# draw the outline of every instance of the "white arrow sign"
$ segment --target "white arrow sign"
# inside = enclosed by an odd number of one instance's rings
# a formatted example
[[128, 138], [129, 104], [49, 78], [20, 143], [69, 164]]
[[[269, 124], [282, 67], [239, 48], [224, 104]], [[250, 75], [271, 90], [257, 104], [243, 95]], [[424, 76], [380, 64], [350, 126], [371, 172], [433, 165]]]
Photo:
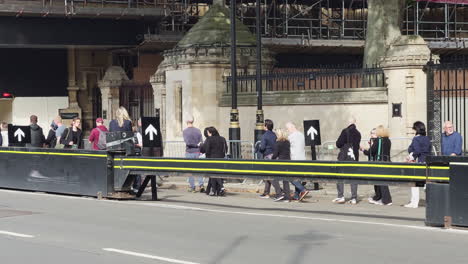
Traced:
[[318, 131], [312, 126], [308, 129], [307, 134], [308, 137], [310, 135], [312, 141], [314, 141], [315, 135], [318, 135]]
[[149, 133], [149, 140], [152, 141], [154, 140], [154, 136], [157, 136], [158, 134], [157, 130], [154, 126], [153, 127], [151, 123], [146, 129], [145, 131], [145, 135], [148, 135]]
[[14, 137], [18, 137], [18, 142], [20, 142], [23, 140], [21, 139], [25, 137], [25, 134], [19, 127], [14, 133]]

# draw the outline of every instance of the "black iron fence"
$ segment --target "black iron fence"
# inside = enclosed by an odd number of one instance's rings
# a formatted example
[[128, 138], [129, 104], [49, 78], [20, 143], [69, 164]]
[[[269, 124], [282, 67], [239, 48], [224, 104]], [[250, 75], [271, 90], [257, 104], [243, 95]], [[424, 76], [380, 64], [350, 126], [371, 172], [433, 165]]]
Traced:
[[466, 136], [468, 132], [467, 108], [468, 100], [468, 59], [462, 61], [437, 64], [429, 63], [427, 68], [428, 88], [428, 130], [434, 146], [440, 151], [441, 147], [441, 137], [443, 132], [443, 125], [445, 121], [452, 121], [454, 128], [463, 136], [463, 151], [465, 154], [468, 150], [468, 144], [466, 141]]
[[[384, 71], [380, 68], [376, 68], [342, 69], [302, 69], [291, 71], [291, 69], [284, 69], [278, 68], [268, 73], [262, 74], [262, 83], [263, 91], [269, 92], [278, 91], [324, 90], [371, 87], [385, 87], [385, 82]], [[237, 85], [238, 93], [256, 93], [256, 74], [251, 74], [241, 75], [237, 76]], [[231, 93], [231, 78], [229, 75], [225, 80], [227, 93]]]

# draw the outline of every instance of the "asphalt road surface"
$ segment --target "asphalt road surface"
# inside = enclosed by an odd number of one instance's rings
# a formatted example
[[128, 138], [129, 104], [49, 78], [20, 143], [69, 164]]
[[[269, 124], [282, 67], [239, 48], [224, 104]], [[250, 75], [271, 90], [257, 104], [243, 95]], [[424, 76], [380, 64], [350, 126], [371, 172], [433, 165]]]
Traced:
[[388, 263], [468, 263], [468, 230], [446, 230], [423, 226], [424, 208], [413, 210], [395, 206], [374, 206], [363, 203], [356, 205], [332, 205], [328, 198], [316, 203], [313, 199], [305, 203], [274, 203], [270, 200], [258, 199], [254, 194], [240, 194], [219, 198], [173, 190], [164, 190], [159, 194], [163, 201], [113, 201], [35, 193], [0, 190], [0, 263], [80, 263], [179, 263], [183, 264], [196, 263], [355, 263], [363, 264]]

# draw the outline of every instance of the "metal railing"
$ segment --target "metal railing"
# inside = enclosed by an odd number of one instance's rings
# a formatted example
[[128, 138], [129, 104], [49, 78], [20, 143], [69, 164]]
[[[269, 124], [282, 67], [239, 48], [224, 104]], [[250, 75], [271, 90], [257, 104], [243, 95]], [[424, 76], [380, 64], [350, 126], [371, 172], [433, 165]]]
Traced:
[[[231, 153], [231, 150], [228, 150], [230, 156], [234, 157], [238, 157], [241, 159], [255, 159], [254, 154], [254, 146], [252, 142], [248, 141], [231, 140], [227, 140], [228, 147], [232, 143], [236, 144], [240, 144], [240, 149], [240, 153], [237, 152]], [[179, 158], [185, 157], [186, 149], [186, 145], [184, 141], [166, 141], [163, 143], [164, 149], [164, 157], [181, 157]], [[234, 148], [234, 151], [237, 151], [239, 148]]]
[[[262, 74], [263, 87], [265, 92], [274, 91], [329, 90], [334, 89], [358, 88], [369, 87], [385, 87], [385, 80], [384, 71], [380, 68], [374, 68], [344, 69], [340, 69], [312, 70], [306, 70], [295, 72], [282, 72], [283, 69], [276, 69], [273, 72]], [[237, 75], [237, 85], [238, 93], [256, 93], [256, 74], [248, 75]], [[231, 76], [227, 76], [225, 80], [227, 93], [231, 93]]]

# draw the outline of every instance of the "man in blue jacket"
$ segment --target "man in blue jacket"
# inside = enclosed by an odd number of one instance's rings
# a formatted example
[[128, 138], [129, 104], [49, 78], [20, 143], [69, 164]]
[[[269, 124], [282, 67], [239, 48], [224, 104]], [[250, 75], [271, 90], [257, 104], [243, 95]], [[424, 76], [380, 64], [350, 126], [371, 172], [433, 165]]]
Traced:
[[450, 121], [446, 121], [444, 124], [444, 132], [442, 135], [442, 155], [447, 156], [458, 156], [462, 154], [462, 137], [459, 133], [454, 130], [453, 123]]
[[[272, 131], [274, 127], [273, 121], [269, 119], [265, 119], [264, 124], [264, 128], [265, 132], [262, 137], [261, 140], [259, 152], [263, 154], [264, 159], [266, 159], [271, 160], [273, 155], [275, 143], [277, 138], [275, 133]], [[262, 198], [267, 198], [271, 197], [269, 195], [271, 187], [272, 182], [268, 180], [266, 181], [265, 182], [265, 187], [264, 191], [262, 195], [259, 196]]]

